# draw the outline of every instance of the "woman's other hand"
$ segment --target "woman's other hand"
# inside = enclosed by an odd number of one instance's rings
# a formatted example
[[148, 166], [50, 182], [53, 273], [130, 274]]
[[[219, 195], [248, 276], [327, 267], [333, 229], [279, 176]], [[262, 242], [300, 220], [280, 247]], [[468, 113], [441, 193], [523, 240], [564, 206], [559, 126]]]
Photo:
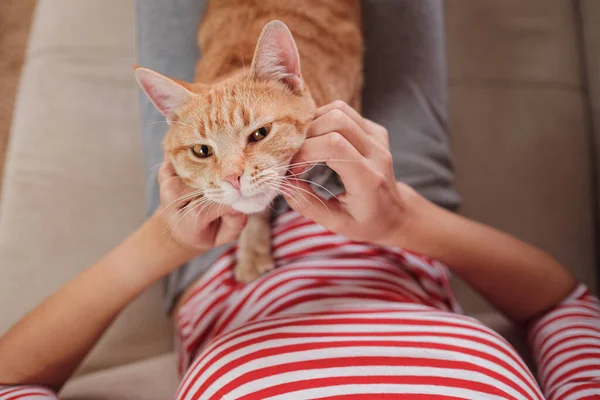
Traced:
[[[308, 138], [291, 163], [305, 165], [305, 163], [324, 162], [338, 174], [344, 185], [346, 192], [339, 196], [326, 200], [317, 198], [306, 181], [289, 178], [290, 182], [298, 189], [285, 196], [292, 208], [334, 232], [342, 234], [354, 240], [371, 242], [383, 245], [399, 245], [398, 240], [402, 230], [408, 223], [411, 215], [411, 204], [419, 197], [413, 189], [395, 180], [392, 158], [389, 148], [388, 133], [385, 128], [361, 116], [344, 102], [336, 101], [317, 110], [315, 119], [308, 128]], [[302, 172], [307, 167], [299, 167], [291, 170], [294, 174]]]
[[211, 248], [233, 241], [237, 239], [247, 220], [247, 216], [222, 205], [206, 202], [199, 196], [194, 196], [195, 190], [186, 185], [176, 173], [171, 163], [166, 159], [158, 173], [158, 182], [160, 190], [160, 200], [161, 204], [155, 215], [162, 217], [168, 231], [179, 244], [187, 248], [201, 253]]

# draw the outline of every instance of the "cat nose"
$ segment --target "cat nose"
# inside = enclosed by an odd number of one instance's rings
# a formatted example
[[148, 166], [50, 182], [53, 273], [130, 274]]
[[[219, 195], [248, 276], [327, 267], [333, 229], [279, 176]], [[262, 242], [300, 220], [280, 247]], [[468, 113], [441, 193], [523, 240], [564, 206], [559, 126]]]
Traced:
[[236, 190], [240, 190], [241, 186], [240, 181], [241, 175], [239, 174], [233, 174], [225, 177], [224, 180], [231, 184]]

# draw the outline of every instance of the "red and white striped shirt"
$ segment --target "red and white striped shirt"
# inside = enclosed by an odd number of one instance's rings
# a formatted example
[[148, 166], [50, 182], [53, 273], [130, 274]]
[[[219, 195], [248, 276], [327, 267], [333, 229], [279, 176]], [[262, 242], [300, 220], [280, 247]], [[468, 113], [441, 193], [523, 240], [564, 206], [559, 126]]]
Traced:
[[[452, 294], [446, 267], [437, 261], [400, 249], [386, 248], [354, 242], [328, 231], [293, 212], [287, 212], [274, 222], [274, 254], [279, 268], [247, 285], [236, 284], [232, 272], [235, 262], [235, 249], [222, 256], [193, 289], [193, 294], [180, 309], [177, 318], [177, 337], [183, 378], [176, 396], [178, 400], [207, 399], [256, 400], [345, 399], [600, 399], [600, 302], [581, 285], [559, 305], [531, 325], [528, 334], [545, 397], [534, 377], [518, 354], [505, 339], [479, 321], [463, 315]], [[0, 399], [39, 397], [6, 397], [0, 388]]]

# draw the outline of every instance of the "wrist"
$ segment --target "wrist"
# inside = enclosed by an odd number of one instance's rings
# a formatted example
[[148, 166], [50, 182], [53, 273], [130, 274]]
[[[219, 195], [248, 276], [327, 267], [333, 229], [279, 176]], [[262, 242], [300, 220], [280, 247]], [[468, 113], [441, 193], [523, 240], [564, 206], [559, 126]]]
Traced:
[[425, 232], [428, 227], [428, 218], [432, 217], [433, 212], [436, 205], [430, 202], [411, 188], [400, 183], [398, 184], [400, 190], [401, 206], [401, 217], [389, 239], [391, 243], [386, 243], [386, 245], [404, 248], [418, 252], [424, 251], [422, 238], [429, 236]]
[[141, 229], [146, 229], [148, 238], [156, 247], [154, 250], [162, 255], [163, 261], [167, 264], [176, 263], [180, 265], [204, 253], [207, 249], [192, 246], [181, 242], [174, 236], [168, 223], [157, 211], [145, 222]]
[[155, 213], [121, 244], [106, 256], [108, 264], [120, 275], [124, 284], [141, 291], [202, 252], [197, 249], [192, 249], [181, 244], [173, 238], [167, 224], [160, 215]]

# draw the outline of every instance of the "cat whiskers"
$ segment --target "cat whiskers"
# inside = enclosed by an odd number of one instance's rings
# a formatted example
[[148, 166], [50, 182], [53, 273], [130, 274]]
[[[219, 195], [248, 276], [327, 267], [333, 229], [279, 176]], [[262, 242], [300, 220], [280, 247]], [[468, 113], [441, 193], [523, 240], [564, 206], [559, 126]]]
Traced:
[[167, 162], [163, 161], [149, 168], [147, 173], [149, 174], [153, 172], [154, 169], [159, 168]]
[[193, 200], [186, 205], [185, 207], [178, 211], [175, 215], [181, 214], [175, 223], [170, 222], [169, 224], [171, 228], [171, 234], [184, 219], [184, 218], [194, 211], [198, 210], [198, 211], [194, 220], [194, 226], [197, 227], [197, 218], [208, 205], [212, 205], [216, 203], [206, 197], [201, 197], [201, 198]]
[[[197, 129], [193, 125], [185, 123], [181, 121], [171, 121], [172, 124], [178, 124], [183, 125], [189, 127], [193, 129]], [[170, 124], [165, 120], [161, 120], [163, 121], [155, 121], [144, 124], [144, 127], [149, 125], [160, 124], [160, 123], [165, 124]]]
[[[275, 189], [280, 192], [285, 194], [290, 195], [290, 192], [293, 193], [293, 190], [306, 193], [308, 195], [313, 197], [321, 203], [327, 210], [332, 217], [332, 214], [330, 210], [327, 206], [325, 202], [318, 196], [311, 192], [307, 190], [293, 185], [289, 182], [286, 176], [282, 177], [273, 178], [269, 180], [265, 180], [265, 183], [270, 184], [270, 187]], [[297, 197], [295, 200], [297, 201]]]
[[[174, 205], [176, 203], [202, 196], [204, 194], [204, 190], [199, 189], [189, 193], [181, 196], [169, 202], [169, 203], [162, 207], [163, 211]], [[182, 207], [182, 209], [186, 207], [188, 205], [186, 204]], [[167, 178], [170, 179], [172, 178]]]
[[[357, 160], [337, 159], [330, 159], [326, 160], [319, 160], [293, 163], [286, 166], [285, 165], [272, 167], [268, 169], [272, 170], [276, 171], [288, 169], [295, 167], [306, 165], [313, 165], [313, 167], [320, 164], [325, 164], [327, 162], [358, 162]], [[303, 172], [307, 172], [308, 170], [307, 171], [303, 171]]]

